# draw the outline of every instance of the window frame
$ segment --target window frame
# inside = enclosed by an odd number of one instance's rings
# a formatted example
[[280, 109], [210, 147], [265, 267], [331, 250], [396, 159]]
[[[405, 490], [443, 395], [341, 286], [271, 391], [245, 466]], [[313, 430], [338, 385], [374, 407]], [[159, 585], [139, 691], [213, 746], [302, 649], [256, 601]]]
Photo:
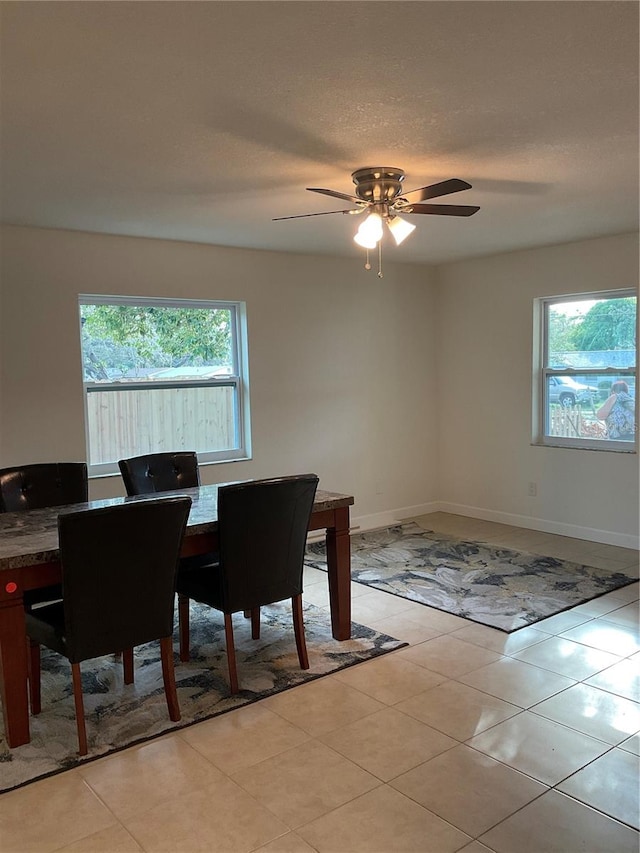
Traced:
[[[534, 303], [533, 401], [532, 414], [533, 435], [532, 444], [540, 446], [632, 453], [638, 453], [638, 431], [636, 427], [634, 441], [574, 437], [554, 436], [548, 434], [550, 406], [547, 399], [550, 378], [554, 376], [578, 376], [582, 377], [597, 376], [600, 380], [603, 376], [622, 377], [627, 376], [634, 377], [637, 386], [638, 292], [634, 287], [613, 290], [573, 293], [535, 298]], [[636, 297], [636, 360], [634, 368], [591, 368], [587, 367], [569, 368], [553, 368], [548, 366], [549, 360], [549, 309], [553, 304], [596, 300]], [[635, 421], [638, 425], [638, 400], [636, 391], [635, 402]]]
[[[88, 474], [90, 478], [120, 475], [117, 460], [106, 463], [91, 463], [88, 395], [92, 393], [107, 393], [111, 391], [184, 389], [230, 387], [234, 388], [234, 417], [235, 447], [224, 450], [197, 451], [199, 465], [203, 465], [247, 460], [251, 458], [251, 443], [246, 302], [236, 301], [124, 296], [81, 293], [78, 297], [78, 310], [84, 413], [84, 423]], [[225, 310], [231, 313], [231, 347], [232, 373], [205, 379], [144, 380], [127, 382], [93, 382], [84, 379], [84, 352], [82, 346], [82, 328], [81, 305], [115, 305], [185, 309]], [[193, 448], [176, 447], [175, 450], [189, 450]], [[163, 448], [147, 452], [160, 452]]]

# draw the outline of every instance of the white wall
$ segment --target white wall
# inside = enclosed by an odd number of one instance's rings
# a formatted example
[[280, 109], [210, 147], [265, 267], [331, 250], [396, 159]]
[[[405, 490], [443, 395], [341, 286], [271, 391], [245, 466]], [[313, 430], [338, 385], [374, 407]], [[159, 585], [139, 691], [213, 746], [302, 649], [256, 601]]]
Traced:
[[[252, 461], [202, 467], [203, 483], [311, 471], [320, 474], [322, 488], [355, 494], [354, 519], [368, 515], [369, 523], [390, 508], [421, 506], [437, 499], [436, 423], [431, 409], [435, 391], [434, 291], [427, 268], [385, 263], [384, 279], [363, 270], [363, 261], [219, 248], [185, 243], [48, 230], [11, 227], [2, 230], [2, 262], [0, 350], [0, 466], [58, 459], [86, 459], [77, 300], [80, 293], [245, 300], [248, 314], [253, 456]], [[95, 498], [124, 494], [118, 477], [91, 481], [90, 493]]]
[[[438, 269], [386, 263], [384, 279], [363, 270], [360, 261], [221, 248], [177, 242], [11, 227], [2, 231], [3, 260], [0, 293], [0, 466], [45, 460], [85, 458], [77, 293], [246, 300], [248, 313], [253, 445], [252, 461], [203, 467], [203, 483], [315, 470], [323, 488], [355, 494], [354, 520], [368, 526], [419, 511], [438, 508], [606, 542], [637, 546], [638, 516], [638, 456], [531, 446], [532, 301], [538, 296], [633, 286], [638, 282], [638, 237], [624, 235], [446, 265]], [[91, 481], [92, 498], [123, 494], [119, 478]], [[538, 497], [527, 497], [527, 483], [537, 482]]]
[[[445, 508], [464, 514], [510, 522], [533, 528], [637, 547], [638, 523], [638, 455], [531, 446], [532, 317], [532, 304], [535, 297], [638, 286], [638, 235], [622, 235], [450, 264], [437, 269], [439, 455], [441, 468], [439, 497]], [[537, 483], [537, 497], [527, 496], [528, 482]]]

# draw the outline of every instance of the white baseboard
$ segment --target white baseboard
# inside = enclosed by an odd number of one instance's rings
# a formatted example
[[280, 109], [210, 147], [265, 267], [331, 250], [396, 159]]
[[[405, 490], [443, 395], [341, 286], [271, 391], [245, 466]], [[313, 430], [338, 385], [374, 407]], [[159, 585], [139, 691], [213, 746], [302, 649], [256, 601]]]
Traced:
[[[433, 502], [363, 516], [351, 516], [350, 533], [361, 532], [391, 526], [404, 519], [418, 516], [438, 511], [440, 507], [438, 503]], [[310, 532], [306, 538], [309, 543], [322, 540], [325, 535], [324, 531], [319, 530]]]
[[[505, 524], [605, 544], [618, 546], [637, 550], [640, 546], [640, 537], [629, 534], [625, 534], [553, 521], [441, 501], [436, 501], [428, 503], [362, 516], [352, 516], [351, 521], [351, 533], [390, 526], [406, 519], [436, 512], [443, 512]], [[324, 538], [324, 531], [313, 531], [308, 538], [309, 543]]]
[[404, 519], [418, 516], [438, 511], [440, 510], [440, 505], [434, 502], [424, 504], [362, 516], [353, 517], [351, 528], [352, 532], [356, 530], [365, 531], [393, 525]]
[[589, 541], [635, 549], [640, 548], [640, 537], [630, 534], [626, 534], [543, 519], [446, 502], [438, 502], [436, 511], [440, 511], [485, 520], [576, 538]]

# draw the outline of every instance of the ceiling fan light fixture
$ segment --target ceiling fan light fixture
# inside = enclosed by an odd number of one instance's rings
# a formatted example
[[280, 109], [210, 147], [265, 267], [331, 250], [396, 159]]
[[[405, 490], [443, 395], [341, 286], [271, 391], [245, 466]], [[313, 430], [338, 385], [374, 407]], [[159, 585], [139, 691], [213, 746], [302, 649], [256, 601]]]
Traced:
[[386, 221], [389, 229], [395, 241], [398, 246], [415, 230], [416, 226], [401, 217], [397, 215], [389, 217]]
[[383, 234], [382, 218], [377, 212], [372, 212], [360, 226], [354, 238], [355, 243], [365, 248], [373, 249], [382, 238]]
[[477, 206], [422, 203], [430, 200], [472, 188], [468, 182], [457, 178], [450, 179], [406, 192], [403, 192], [404, 170], [394, 167], [375, 167], [358, 168], [351, 175], [355, 188], [355, 195], [324, 188], [312, 187], [306, 188], [310, 191], [350, 202], [354, 208], [283, 217], [276, 219], [294, 219], [331, 214], [368, 214], [355, 235], [353, 242], [367, 250], [365, 269], [370, 270], [369, 251], [378, 249], [378, 276], [382, 279], [382, 241], [385, 221], [398, 247], [413, 232], [415, 226], [401, 217], [397, 213], [469, 217], [481, 209]]
[[368, 249], [373, 249], [377, 246], [376, 241], [365, 235], [361, 235], [358, 231], [354, 237], [354, 242], [363, 248]]

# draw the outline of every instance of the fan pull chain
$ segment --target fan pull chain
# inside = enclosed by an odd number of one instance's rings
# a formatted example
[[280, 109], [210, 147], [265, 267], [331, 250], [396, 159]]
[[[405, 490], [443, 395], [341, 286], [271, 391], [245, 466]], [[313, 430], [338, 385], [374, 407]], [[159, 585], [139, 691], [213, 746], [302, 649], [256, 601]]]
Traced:
[[[378, 243], [378, 270], [377, 275], [379, 278], [383, 278], [382, 263], [382, 256], [381, 245], [382, 241], [380, 240]], [[367, 247], [366, 252], [366, 261], [364, 266], [365, 270], [369, 271], [372, 267], [370, 261], [369, 250]]]

